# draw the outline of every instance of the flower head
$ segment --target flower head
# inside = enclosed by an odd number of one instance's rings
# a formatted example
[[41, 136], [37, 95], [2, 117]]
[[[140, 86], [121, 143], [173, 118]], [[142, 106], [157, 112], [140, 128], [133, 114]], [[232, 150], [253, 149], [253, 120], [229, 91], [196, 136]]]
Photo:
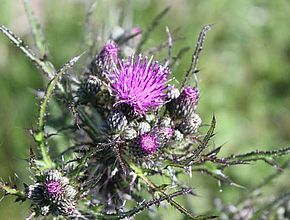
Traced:
[[108, 42], [102, 49], [99, 55], [99, 57], [103, 59], [103, 60], [110, 59], [114, 62], [117, 62], [119, 48], [118, 47], [115, 43], [111, 42]]
[[183, 88], [183, 90], [181, 94], [181, 98], [186, 100], [193, 104], [194, 105], [196, 105], [199, 97], [199, 92], [197, 88], [196, 88], [187, 87]]
[[133, 56], [127, 61], [121, 61], [119, 64], [119, 69], [117, 66], [113, 72], [111, 80], [111, 84], [112, 90], [117, 102], [116, 103], [117, 105], [122, 103], [127, 105], [133, 108], [134, 112], [140, 115], [144, 115], [149, 109], [155, 108], [163, 104], [166, 97], [164, 93], [166, 86], [167, 79], [169, 74], [169, 70], [167, 67], [161, 66], [156, 62], [152, 62], [152, 59], [148, 60], [147, 58], [143, 58], [142, 58], [141, 54], [136, 60]]
[[121, 132], [126, 127], [128, 122], [126, 117], [123, 113], [122, 111], [118, 110], [112, 110], [109, 114], [105, 122], [105, 124], [102, 129], [103, 132], [107, 134], [117, 134]]
[[52, 180], [45, 183], [45, 185], [46, 189], [49, 194], [56, 195], [60, 195], [62, 192], [62, 187], [60, 182], [58, 181]]
[[34, 184], [30, 185], [26, 188], [26, 197], [31, 200], [33, 205], [38, 209], [40, 214], [45, 216], [51, 214], [57, 216], [57, 215], [76, 217], [79, 213], [76, 207], [76, 201], [75, 199], [77, 192], [72, 185], [71, 186], [67, 177], [63, 176], [61, 172], [57, 170], [50, 170], [43, 173], [44, 180], [39, 181]]
[[199, 90], [196, 88], [188, 87], [184, 87], [181, 93], [178, 97], [178, 98], [173, 99], [167, 104], [167, 108], [169, 112], [171, 117], [177, 119], [182, 119], [188, 117], [189, 117], [194, 113], [197, 106], [198, 101], [199, 97]]
[[140, 147], [145, 154], [151, 154], [155, 153], [159, 146], [159, 141], [157, 135], [156, 135], [153, 133], [146, 133], [142, 135], [141, 134], [139, 141], [139, 143]]
[[118, 60], [118, 53], [119, 49], [118, 45], [113, 42], [107, 42], [100, 52], [93, 60], [91, 63], [89, 69], [90, 67], [91, 74], [95, 75], [99, 77], [106, 77], [108, 73], [111, 70], [112, 64], [117, 62]]

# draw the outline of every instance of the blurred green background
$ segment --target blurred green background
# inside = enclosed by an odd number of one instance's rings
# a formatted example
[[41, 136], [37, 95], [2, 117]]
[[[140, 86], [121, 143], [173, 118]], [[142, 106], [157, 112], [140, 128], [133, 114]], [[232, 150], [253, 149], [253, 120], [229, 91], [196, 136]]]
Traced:
[[[225, 144], [221, 155], [246, 152], [255, 149], [272, 149], [289, 145], [290, 139], [290, 2], [286, 0], [277, 1], [247, 0], [234, 1], [226, 0], [161, 0], [157, 1], [149, 0], [121, 1], [99, 0], [94, 15], [95, 23], [100, 25], [116, 13], [116, 5], [130, 7], [135, 26], [145, 29], [156, 15], [167, 6], [172, 7], [150, 39], [147, 45], [155, 45], [166, 40], [165, 25], [172, 30], [181, 26], [180, 35], [187, 37], [174, 45], [174, 51], [183, 46], [191, 46], [191, 51], [193, 50], [198, 34], [203, 25], [211, 23], [215, 24], [214, 29], [209, 32], [199, 66], [202, 70], [199, 74], [201, 94], [198, 110], [205, 123], [209, 123], [213, 113], [217, 118], [217, 126], [215, 140], [216, 145]], [[0, 177], [6, 181], [29, 182], [27, 166], [28, 148], [33, 142], [27, 130], [35, 125], [37, 117], [37, 105], [34, 90], [43, 89], [45, 84], [42, 76], [30, 61], [0, 33]], [[46, 1], [32, 0], [33, 8], [43, 27], [53, 63], [58, 67], [70, 58], [82, 52], [85, 47], [83, 43], [85, 38], [84, 27], [86, 10], [88, 1], [74, 0], [52, 0]], [[218, 186], [217, 181], [199, 174], [193, 174], [194, 178], [185, 180], [194, 187], [199, 196], [183, 200], [185, 205], [197, 214], [212, 210], [215, 197], [219, 197], [226, 203], [237, 201], [243, 190], [227, 186]], [[0, 23], [8, 27], [32, 47], [34, 46], [28, 20], [21, 0], [0, 0]], [[235, 181], [244, 186], [249, 187], [259, 183], [274, 170], [262, 162], [252, 166], [248, 166], [232, 169], [227, 172]], [[5, 197], [0, 203], [0, 219], [24, 219], [28, 214], [29, 203], [15, 204], [12, 197]], [[269, 194], [285, 191], [290, 186], [289, 173], [285, 172], [279, 179], [275, 179], [270, 186], [265, 188], [264, 193]], [[160, 216], [155, 219], [182, 219], [179, 213], [168, 205], [159, 207]], [[179, 80], [186, 71], [192, 55], [188, 53], [183, 59], [174, 74]], [[147, 219], [146, 215], [140, 215], [138, 219]]]

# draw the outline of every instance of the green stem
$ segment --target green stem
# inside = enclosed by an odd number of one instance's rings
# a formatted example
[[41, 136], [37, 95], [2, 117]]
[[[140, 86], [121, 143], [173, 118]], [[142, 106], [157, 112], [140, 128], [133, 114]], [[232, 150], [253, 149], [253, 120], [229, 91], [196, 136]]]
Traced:
[[0, 183], [0, 189], [2, 189], [6, 194], [13, 195], [17, 196], [20, 200], [25, 200], [26, 198], [24, 192], [18, 190], [10, 187], [1, 182]]
[[34, 63], [50, 78], [52, 78], [55, 72], [55, 70], [53, 66], [50, 62], [44, 62], [40, 59], [26, 46], [22, 40], [12, 33], [9, 29], [2, 25], [0, 25], [0, 31], [9, 38], [12, 43], [17, 47]]
[[45, 43], [44, 35], [41, 29], [41, 27], [34, 14], [32, 9], [31, 2], [30, 0], [24, 0], [24, 5], [29, 21], [34, 39], [34, 41], [39, 52], [41, 56], [42, 56], [46, 55], [47, 51]]
[[[137, 176], [141, 178], [152, 190], [160, 193], [164, 196], [168, 196], [165, 192], [158, 188], [150, 179], [146, 177], [140, 168], [138, 167], [131, 161], [125, 155], [124, 158], [123, 158], [134, 172]], [[184, 214], [191, 219], [196, 219], [191, 213], [178, 203], [174, 200], [172, 198], [168, 197], [167, 201], [173, 206], [179, 210], [180, 212]]]
[[49, 154], [48, 147], [46, 141], [44, 124], [45, 120], [46, 110], [50, 99], [54, 90], [60, 79], [67, 69], [72, 67], [79, 59], [82, 54], [81, 55], [73, 58], [66, 63], [57, 73], [49, 83], [45, 92], [45, 94], [40, 106], [39, 115], [38, 127], [38, 131], [34, 133], [34, 138], [35, 140], [38, 144], [40, 148], [44, 164], [44, 168], [53, 168], [54, 164], [51, 159]]

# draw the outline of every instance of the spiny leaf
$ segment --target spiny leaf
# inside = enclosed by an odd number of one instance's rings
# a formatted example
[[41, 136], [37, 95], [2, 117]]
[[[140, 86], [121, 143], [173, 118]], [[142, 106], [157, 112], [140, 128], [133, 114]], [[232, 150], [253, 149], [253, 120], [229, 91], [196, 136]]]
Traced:
[[247, 153], [244, 154], [232, 155], [226, 158], [225, 159], [231, 162], [248, 162], [262, 160], [268, 160], [268, 162], [269, 162], [278, 157], [284, 156], [290, 154], [290, 147], [284, 147], [286, 148], [282, 148], [275, 150], [271, 150], [267, 151], [257, 150]]
[[31, 25], [32, 32], [36, 46], [41, 56], [43, 57], [47, 55], [47, 50], [45, 42], [44, 34], [43, 33], [40, 25], [36, 18], [32, 9], [31, 1], [29, 0], [24, 0], [24, 4], [26, 12], [28, 16], [30, 25]]
[[184, 47], [180, 49], [175, 57], [173, 57], [171, 64], [170, 63], [169, 67], [172, 71], [173, 67], [174, 69], [179, 60], [181, 60], [182, 57], [189, 51], [190, 47]]
[[13, 195], [17, 197], [17, 201], [25, 201], [26, 199], [24, 192], [20, 191], [15, 188], [11, 187], [4, 183], [0, 181], [0, 190], [4, 191], [5, 195]]
[[85, 37], [84, 41], [86, 44], [86, 48], [89, 48], [89, 54], [91, 58], [93, 56], [95, 43], [93, 33], [93, 24], [92, 26], [93, 14], [95, 9], [97, 5], [97, 1], [95, 0], [92, 0], [88, 1], [87, 9], [85, 19], [85, 33], [84, 37]]
[[[153, 191], [160, 192], [162, 196], [169, 196], [163, 190], [159, 190], [157, 185], [154, 183], [148, 178], [147, 177], [138, 166], [137, 166], [125, 156], [124, 155], [124, 159], [135, 174], [145, 182]], [[176, 201], [172, 199], [168, 199], [167, 201], [178, 210], [190, 219], [195, 219], [195, 218], [190, 212], [177, 202]]]
[[232, 181], [229, 177], [224, 174], [222, 169], [219, 169], [217, 165], [208, 161], [204, 164], [199, 166], [193, 166], [192, 171], [195, 172], [199, 172], [207, 174], [218, 180], [227, 184], [233, 186], [244, 189], [246, 188]]
[[207, 154], [205, 155], [208, 157], [216, 157], [217, 155], [220, 151], [222, 147], [223, 146], [220, 146], [216, 148]]
[[256, 186], [249, 191], [251, 192], [256, 191], [256, 190], [260, 189], [265, 186], [270, 182], [275, 179], [280, 175], [283, 173], [284, 169], [285, 169], [289, 166], [290, 160], [289, 158], [287, 161], [283, 163], [280, 167], [282, 169], [277, 169], [275, 173], [272, 174], [265, 178], [263, 182], [257, 186]]
[[14, 33], [4, 26], [2, 25], [0, 25], [0, 31], [10, 39], [12, 43], [24, 53], [34, 64], [38, 67], [50, 78], [52, 78], [54, 74], [55, 71], [53, 66], [52, 64], [48, 62], [44, 62], [35, 55], [24, 43], [21, 39], [17, 37]]
[[[190, 78], [190, 76], [196, 76], [197, 67], [199, 56], [203, 48], [204, 43], [207, 32], [211, 29], [213, 25], [211, 24], [203, 27], [199, 35], [195, 49], [194, 54], [193, 52], [191, 64], [189, 68], [186, 73], [183, 83], [181, 84], [181, 88], [183, 88], [186, 84]], [[195, 79], [196, 81], [197, 84], [197, 79]]]
[[38, 167], [36, 162], [36, 158], [32, 148], [30, 145], [29, 152], [29, 161], [30, 169], [34, 172], [36, 176], [38, 176], [42, 173], [41, 172]]
[[[147, 54], [150, 56], [154, 56], [158, 53], [159, 53], [164, 49], [169, 47], [169, 42], [168, 41], [164, 42], [160, 43], [160, 44], [148, 49]], [[176, 37], [172, 36], [172, 43], [180, 40], [184, 40], [184, 37], [178, 36], [180, 37]], [[172, 33], [171, 33], [172, 35], [174, 34]]]
[[207, 132], [207, 133], [202, 141], [194, 151], [193, 150], [192, 156], [191, 156], [186, 160], [184, 164], [187, 166], [188, 165], [193, 162], [195, 158], [199, 156], [206, 148], [207, 147], [210, 140], [213, 137], [216, 124], [216, 121], [215, 116], [213, 116], [210, 128], [209, 129]]
[[166, 30], [168, 37], [168, 51], [167, 60], [165, 65], [168, 66], [169, 63], [171, 63], [172, 55], [172, 46], [173, 42], [172, 44], [173, 41], [172, 36], [168, 27], [166, 25]]
[[[192, 193], [192, 189], [188, 188], [183, 188], [185, 189], [182, 189], [170, 194], [156, 198], [147, 202], [145, 202], [137, 206], [131, 210], [130, 211], [116, 214], [103, 214], [105, 220], [106, 219], [120, 219], [132, 217], [141, 212], [149, 208], [154, 205], [158, 205], [162, 202], [166, 200], [170, 200], [174, 198], [175, 197], [186, 194], [190, 194]], [[199, 218], [195, 218], [195, 217], [192, 219], [201, 219]]]

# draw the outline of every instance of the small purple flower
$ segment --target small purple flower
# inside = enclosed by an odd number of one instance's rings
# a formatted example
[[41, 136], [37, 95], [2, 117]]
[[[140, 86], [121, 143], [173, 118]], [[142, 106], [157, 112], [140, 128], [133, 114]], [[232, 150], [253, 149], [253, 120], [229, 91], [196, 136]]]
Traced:
[[155, 153], [159, 146], [159, 141], [157, 135], [156, 135], [153, 133], [146, 133], [142, 135], [141, 135], [139, 139], [139, 143], [140, 147], [144, 153], [148, 154], [152, 154]]
[[46, 182], [45, 185], [46, 188], [48, 193], [53, 195], [57, 195], [56, 196], [62, 193], [62, 186], [60, 182], [58, 181], [53, 180]]
[[165, 100], [166, 96], [164, 92], [166, 88], [166, 84], [169, 73], [169, 69], [167, 67], [158, 65], [158, 62], [152, 62], [152, 58], [149, 60], [140, 56], [136, 59], [132, 57], [126, 61], [120, 61], [119, 66], [114, 69], [111, 79], [111, 86], [113, 93], [116, 98], [116, 105], [125, 104], [133, 108], [134, 112], [140, 115], [144, 115], [146, 112], [163, 104]]

